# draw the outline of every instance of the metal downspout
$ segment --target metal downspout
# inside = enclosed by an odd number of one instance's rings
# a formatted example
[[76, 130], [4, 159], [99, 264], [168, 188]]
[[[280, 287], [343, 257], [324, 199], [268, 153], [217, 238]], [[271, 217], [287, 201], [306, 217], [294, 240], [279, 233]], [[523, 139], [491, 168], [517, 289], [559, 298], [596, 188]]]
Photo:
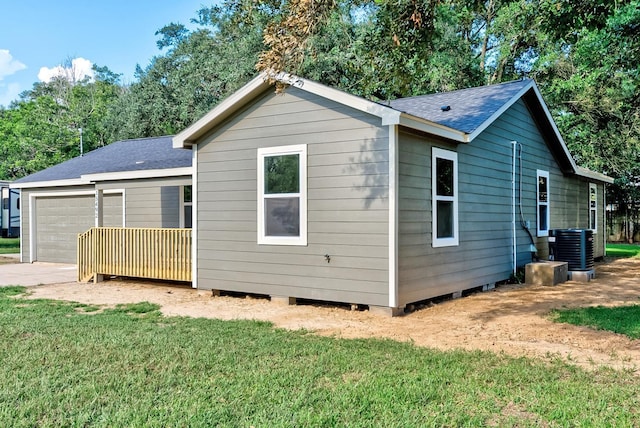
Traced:
[[517, 266], [517, 248], [516, 225], [516, 148], [517, 144], [516, 140], [511, 142], [512, 146], [512, 251], [513, 257], [512, 262], [514, 275], [516, 274]]

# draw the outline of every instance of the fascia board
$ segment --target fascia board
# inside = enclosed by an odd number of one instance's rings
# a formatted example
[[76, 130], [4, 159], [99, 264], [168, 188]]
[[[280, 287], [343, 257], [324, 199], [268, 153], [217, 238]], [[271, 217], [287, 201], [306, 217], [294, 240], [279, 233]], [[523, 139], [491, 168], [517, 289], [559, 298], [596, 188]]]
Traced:
[[103, 181], [133, 180], [137, 179], [170, 177], [181, 176], [192, 176], [193, 172], [193, 167], [183, 167], [181, 168], [155, 169], [131, 171], [123, 171], [119, 172], [103, 173], [82, 175], [81, 179], [88, 183]]
[[90, 184], [89, 182], [82, 180], [82, 178], [78, 179], [74, 179], [59, 180], [45, 181], [32, 182], [20, 183], [12, 183], [9, 188], [20, 188], [18, 189], [27, 188], [50, 187], [59, 187], [74, 186]]
[[455, 141], [465, 143], [469, 143], [469, 134], [432, 122], [404, 113], [401, 113], [398, 124], [410, 128], [430, 134], [438, 136]]
[[108, 181], [131, 180], [149, 178], [176, 177], [177, 176], [192, 176], [193, 172], [193, 167], [184, 167], [180, 168], [156, 169], [145, 170], [90, 174], [83, 175], [78, 179], [57, 180], [20, 183], [14, 183], [9, 186], [12, 188], [37, 188], [60, 187], [84, 185], [91, 184], [101, 181]]
[[586, 178], [607, 183], [612, 185], [614, 183], [614, 179], [604, 174], [599, 173], [588, 169], [583, 167], [578, 166], [576, 172], [577, 175]]
[[[393, 117], [399, 113], [397, 110], [368, 100], [325, 85], [289, 74], [282, 73], [275, 77], [278, 80], [291, 86], [336, 102], [341, 104], [383, 119], [390, 116]], [[382, 123], [385, 125], [394, 123]]]

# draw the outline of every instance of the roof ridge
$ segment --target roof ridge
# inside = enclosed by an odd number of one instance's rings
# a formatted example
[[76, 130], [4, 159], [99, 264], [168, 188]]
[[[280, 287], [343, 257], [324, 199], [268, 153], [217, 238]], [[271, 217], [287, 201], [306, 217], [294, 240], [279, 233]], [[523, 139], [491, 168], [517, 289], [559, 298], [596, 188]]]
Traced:
[[108, 145], [120, 142], [128, 142], [139, 141], [157, 139], [168, 138], [172, 138], [175, 136], [173, 135], [163, 135], [161, 136], [143, 137], [133, 138], [131, 139], [117, 140], [107, 144], [102, 147], [108, 146]]

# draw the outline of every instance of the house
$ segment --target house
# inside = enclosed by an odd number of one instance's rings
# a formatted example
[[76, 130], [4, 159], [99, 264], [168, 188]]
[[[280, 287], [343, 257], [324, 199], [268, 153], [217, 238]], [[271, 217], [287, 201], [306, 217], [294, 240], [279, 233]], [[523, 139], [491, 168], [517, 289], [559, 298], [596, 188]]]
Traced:
[[11, 184], [12, 188], [20, 189], [23, 203], [20, 217], [22, 233], [21, 250], [21, 262], [43, 261], [50, 262], [76, 263], [76, 248], [78, 234], [94, 226], [104, 226], [164, 228], [191, 227], [191, 151], [172, 148], [172, 136], [137, 139], [116, 142], [18, 180]]
[[20, 195], [19, 191], [10, 188], [10, 181], [0, 181], [0, 237], [7, 238], [16, 238], [20, 236], [20, 224], [19, 220], [20, 212]]
[[534, 82], [529, 80], [377, 103], [302, 78], [281, 75], [289, 86], [282, 96], [260, 75], [172, 139], [175, 148], [191, 148], [193, 155], [194, 252], [192, 285], [200, 289], [233, 291], [264, 294], [290, 302], [297, 298], [363, 304], [394, 315], [413, 302], [483, 286], [491, 286], [531, 261], [535, 253], [544, 260], [548, 255], [548, 231], [557, 228], [592, 228], [595, 257], [604, 256], [604, 185], [612, 179], [576, 166]]

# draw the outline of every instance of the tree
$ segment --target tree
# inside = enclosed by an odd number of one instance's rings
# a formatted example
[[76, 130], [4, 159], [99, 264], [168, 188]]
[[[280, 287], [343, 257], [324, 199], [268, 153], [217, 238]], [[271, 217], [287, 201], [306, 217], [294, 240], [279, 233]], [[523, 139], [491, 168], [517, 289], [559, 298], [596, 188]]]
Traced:
[[112, 141], [105, 121], [107, 108], [120, 96], [119, 76], [111, 72], [108, 68], [94, 66], [95, 80], [87, 78], [79, 81], [62, 76], [55, 77], [49, 82], [35, 83], [32, 89], [21, 94], [21, 98], [8, 109], [0, 111], [0, 152], [3, 156], [0, 160], [1, 171], [4, 179], [15, 179], [27, 175], [76, 156], [80, 154], [80, 128], [84, 129], [84, 151], [88, 151]]
[[262, 42], [262, 31], [273, 11], [269, 2], [256, 3], [249, 0], [230, 0], [221, 5], [201, 9], [193, 21], [199, 27], [191, 32], [179, 24], [170, 24], [155, 33], [161, 36], [157, 46], [167, 51], [162, 55], [155, 56], [145, 69], [138, 67], [136, 75], [137, 81], [130, 86], [122, 98], [112, 106], [109, 116], [118, 139], [174, 134], [185, 128], [212, 108], [222, 99], [240, 87], [255, 74], [254, 66], [264, 46]]

